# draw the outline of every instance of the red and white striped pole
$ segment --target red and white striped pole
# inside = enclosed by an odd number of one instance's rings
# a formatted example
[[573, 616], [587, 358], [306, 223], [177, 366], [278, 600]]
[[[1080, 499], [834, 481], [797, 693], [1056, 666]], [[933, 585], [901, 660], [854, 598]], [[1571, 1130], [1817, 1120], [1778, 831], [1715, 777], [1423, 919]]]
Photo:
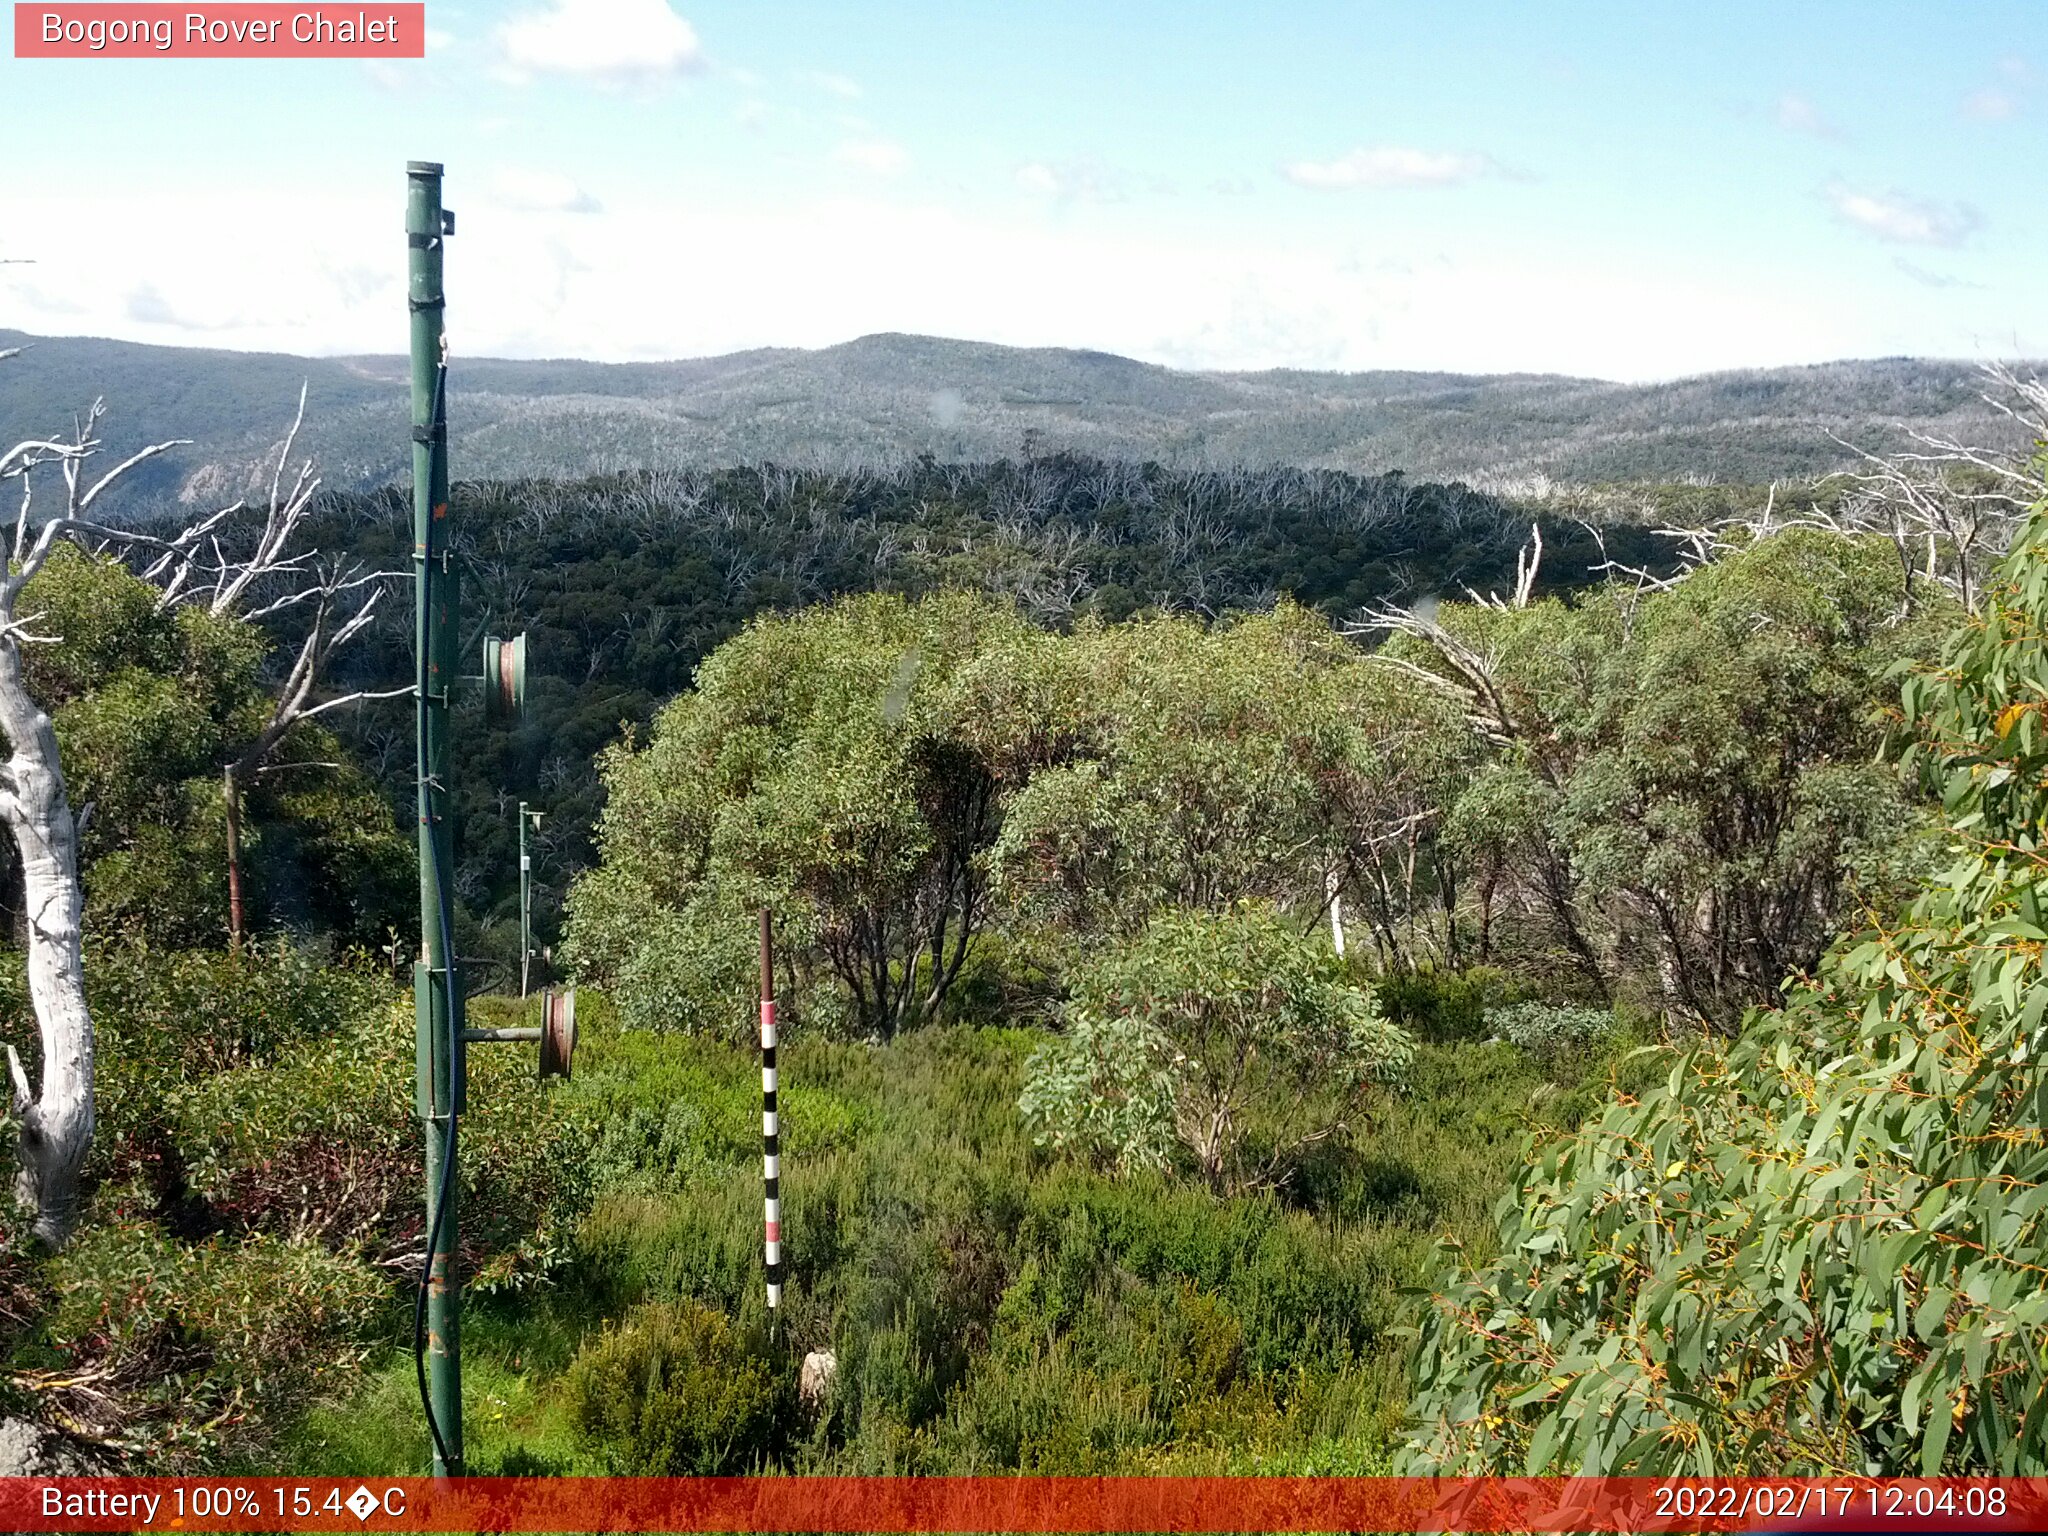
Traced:
[[764, 907], [760, 913], [760, 1028], [763, 1101], [764, 1241], [767, 1302], [772, 1314], [779, 1307], [782, 1277], [779, 1184], [780, 1169], [777, 1091], [777, 1032], [773, 982], [773, 955], [770, 911]]

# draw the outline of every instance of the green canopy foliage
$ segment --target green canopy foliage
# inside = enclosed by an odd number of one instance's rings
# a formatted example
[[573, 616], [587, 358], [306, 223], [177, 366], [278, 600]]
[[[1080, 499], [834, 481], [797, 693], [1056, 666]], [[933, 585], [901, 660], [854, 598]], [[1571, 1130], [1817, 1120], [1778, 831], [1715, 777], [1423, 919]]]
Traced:
[[[223, 767], [254, 738], [270, 711], [263, 670], [270, 642], [253, 626], [188, 605], [160, 607], [159, 592], [115, 561], [62, 544], [24, 592], [23, 609], [55, 643], [26, 646], [24, 664], [30, 690], [52, 716], [71, 800], [83, 817], [81, 864], [89, 930], [175, 946], [217, 944], [227, 931], [228, 897]], [[343, 942], [375, 940], [404, 905], [411, 856], [375, 783], [347, 758], [333, 734], [313, 724], [286, 738], [245, 800], [241, 841], [252, 926], [281, 925], [332, 935]], [[11, 843], [0, 856], [15, 869]]]
[[1304, 939], [1268, 905], [1247, 902], [1223, 914], [1172, 909], [1156, 917], [1140, 936], [1073, 972], [1064, 1033], [1041, 1047], [1028, 1063], [1021, 1108], [1042, 1144], [1100, 1153], [1123, 1169], [1167, 1167], [1183, 1151], [1211, 1184], [1230, 1194], [1284, 1184], [1307, 1149], [1348, 1132], [1370, 1086], [1398, 1080], [1412, 1053], [1412, 1041], [1382, 1016], [1370, 992], [1358, 987], [1332, 949]]
[[1574, 604], [1448, 605], [1374, 656], [1292, 602], [1210, 623], [1160, 615], [1046, 631], [998, 600], [956, 592], [916, 601], [871, 595], [758, 622], [710, 658], [642, 750], [629, 742], [608, 754], [602, 866], [575, 887], [572, 957], [585, 976], [610, 982], [637, 1022], [744, 1029], [753, 975], [753, 911], [768, 904], [782, 924], [796, 1011], [882, 1034], [933, 1014], [964, 970], [978, 934], [995, 932], [1055, 976], [1091, 944], [1131, 938], [1163, 911], [1269, 901], [1306, 931], [1337, 904], [1384, 972], [1505, 960], [1561, 984], [1724, 1028], [1790, 971], [1811, 965], [1853, 899], [1883, 899], [1926, 861], [1926, 816], [1895, 766], [1881, 759], [1894, 664], [1931, 651], [1948, 610], [1904, 603], [1889, 545], [1796, 528], [1710, 564], [1667, 590], [1602, 589]]
[[1446, 701], [1369, 662], [1320, 617], [1284, 601], [1271, 612], [1208, 626], [1183, 618], [1154, 618], [1117, 626], [1090, 625], [982, 659], [965, 680], [961, 727], [1010, 790], [988, 862], [1009, 912], [1072, 937], [1136, 934], [1160, 910], [1175, 907], [1222, 910], [1249, 898], [1319, 913], [1332, 882], [1379, 890], [1382, 858], [1444, 805], [1475, 753]]
[[1676, 1062], [1660, 1087], [1617, 1100], [1583, 1130], [1541, 1150], [1500, 1208], [1501, 1258], [1449, 1276], [1421, 1335], [1409, 1470], [1652, 1474], [2039, 1474], [2048, 1469], [2048, 1289], [2043, 1288], [2048, 1165], [2043, 1078], [2048, 804], [2048, 508], [2013, 549], [1979, 614], [1966, 618], [1940, 666], [1910, 673], [1903, 709], [1917, 740], [1907, 756], [1940, 793], [1950, 853], [1902, 917], [1880, 907], [1732, 1046], [1706, 1045]]
[[1331, 890], [1407, 848], [1450, 791], [1469, 748], [1446, 701], [1372, 667], [1323, 620], [1291, 605], [1212, 630], [1189, 618], [1083, 625], [1065, 636], [1034, 629], [1009, 604], [957, 591], [918, 602], [872, 595], [757, 623], [706, 661], [695, 689], [664, 711], [644, 751], [628, 742], [608, 755], [602, 862], [572, 893], [571, 958], [586, 976], [607, 980], [635, 1021], [722, 1031], [749, 1019], [755, 908], [777, 912], [798, 1013], [815, 1018], [842, 1007], [855, 1027], [879, 1036], [933, 1014], [958, 978], [975, 937], [995, 922], [1029, 948], [1064, 957], [1098, 936], [1134, 935], [1163, 909], [1222, 909], [1256, 897], [1316, 921]]
[[[965, 464], [922, 457], [841, 474], [762, 463], [712, 471], [610, 474], [579, 480], [466, 482], [452, 492], [467, 612], [499, 633], [528, 632], [535, 666], [526, 721], [489, 723], [466, 699], [456, 733], [457, 780], [503, 789], [502, 795], [464, 794], [456, 834], [459, 940], [465, 953], [506, 955], [516, 916], [516, 802], [548, 812], [534, 850], [536, 920], [543, 944], [555, 939], [570, 878], [594, 861], [601, 753], [628, 723], [644, 731], [705, 658], [753, 619], [873, 590], [916, 596], [953, 589], [988, 591], [1052, 630], [1158, 611], [1208, 615], [1268, 608], [1282, 594], [1336, 621], [1373, 602], [1491, 590], [1510, 579], [1532, 515], [1466, 486], [1326, 470], [1189, 470], [1060, 454]], [[1538, 511], [1547, 549], [1540, 591], [1588, 586], [1605, 558], [1667, 571], [1670, 543], [1604, 509], [1587, 509], [1587, 523]], [[317, 546], [389, 567], [409, 559], [410, 517], [397, 493], [324, 497], [306, 534]], [[335, 720], [335, 728], [375, 770], [402, 819], [413, 803], [409, 705], [389, 700]], [[391, 605], [351, 649], [337, 680], [367, 688], [409, 674], [412, 632], [405, 605]]]
[[1511, 912], [1605, 991], [1629, 983], [1661, 1009], [1720, 1026], [1732, 1025], [1744, 1007], [1773, 999], [1783, 976], [1813, 965], [1860, 882], [1866, 899], [1879, 899], [1915, 867], [1912, 833], [1925, 821], [1905, 780], [1878, 755], [1900, 660], [1932, 655], [1953, 607], [1905, 600], [1895, 551], [1887, 541], [1794, 527], [1704, 566], [1669, 590], [1647, 595], [1617, 584], [1570, 605], [1549, 599], [1522, 609], [1446, 606], [1438, 621], [1484, 676], [1477, 705], [1504, 744], [1451, 808], [1447, 832], [1482, 897], [1481, 944], [1489, 950], [1496, 913]]
[[[599, 832], [606, 863], [574, 890], [572, 957], [588, 973], [616, 977], [622, 1006], [636, 1023], [723, 1032], [748, 1028], [755, 910], [766, 905], [779, 915], [799, 1008], [848, 1004], [854, 1026], [882, 1037], [931, 1013], [950, 986], [987, 911], [986, 879], [978, 855], [993, 833], [995, 782], [950, 726], [950, 681], [966, 659], [1022, 634], [1025, 623], [1007, 606], [972, 594], [949, 594], [914, 605], [894, 596], [865, 596], [791, 618], [759, 620], [701, 667], [696, 688], [664, 711], [644, 752], [628, 741], [606, 755], [610, 799]], [[844, 990], [839, 997], [812, 985], [813, 971], [827, 972]]]

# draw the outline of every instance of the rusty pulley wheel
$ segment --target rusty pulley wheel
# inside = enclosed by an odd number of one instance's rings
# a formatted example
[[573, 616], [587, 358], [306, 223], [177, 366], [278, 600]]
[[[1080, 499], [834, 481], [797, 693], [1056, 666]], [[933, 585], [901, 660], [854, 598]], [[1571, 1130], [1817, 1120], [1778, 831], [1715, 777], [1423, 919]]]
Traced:
[[487, 637], [483, 643], [484, 697], [487, 717], [495, 720], [518, 721], [524, 719], [526, 704], [526, 637], [523, 633], [510, 639]]
[[543, 994], [541, 1032], [539, 1044], [539, 1076], [544, 1079], [551, 1077], [569, 1078], [576, 1037], [575, 1016], [575, 991], [572, 986], [560, 989], [546, 989]]

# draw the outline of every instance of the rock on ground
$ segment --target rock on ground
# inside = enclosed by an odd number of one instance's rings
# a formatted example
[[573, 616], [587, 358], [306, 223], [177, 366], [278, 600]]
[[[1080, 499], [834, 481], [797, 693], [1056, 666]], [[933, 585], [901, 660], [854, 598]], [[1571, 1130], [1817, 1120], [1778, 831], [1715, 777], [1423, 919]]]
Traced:
[[58, 1435], [30, 1421], [13, 1417], [0, 1418], [0, 1477], [23, 1477], [92, 1476], [103, 1475], [108, 1471]]
[[807, 1354], [803, 1360], [799, 1380], [799, 1399], [807, 1407], [816, 1407], [821, 1403], [829, 1390], [837, 1368], [836, 1355], [831, 1351], [814, 1351]]

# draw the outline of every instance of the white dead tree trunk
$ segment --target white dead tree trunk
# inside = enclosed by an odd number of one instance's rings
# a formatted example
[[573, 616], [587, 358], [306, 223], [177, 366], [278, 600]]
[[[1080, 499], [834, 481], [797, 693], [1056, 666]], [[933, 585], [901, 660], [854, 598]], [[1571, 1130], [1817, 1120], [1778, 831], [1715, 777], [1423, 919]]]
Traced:
[[[169, 541], [96, 525], [82, 516], [108, 487], [137, 465], [175, 444], [153, 444], [82, 489], [79, 471], [98, 446], [90, 434], [102, 410], [97, 401], [71, 442], [28, 441], [0, 453], [0, 484], [19, 477], [23, 486], [8, 571], [0, 580], [0, 727], [10, 756], [0, 766], [0, 814], [21, 859], [27, 935], [26, 976], [40, 1039], [40, 1086], [34, 1085], [15, 1046], [6, 1046], [13, 1112], [19, 1123], [18, 1202], [33, 1213], [33, 1231], [48, 1246], [61, 1246], [75, 1220], [79, 1185], [94, 1129], [94, 1034], [84, 989], [77, 821], [69, 804], [53, 722], [31, 695], [22, 672], [23, 646], [59, 638], [33, 633], [34, 614], [19, 613], [20, 595], [63, 538], [146, 545], [159, 551], [158, 570], [183, 569], [228, 511], [216, 514]], [[65, 511], [36, 527], [30, 521], [31, 470], [52, 461], [61, 465], [66, 491]]]
[[[30, 699], [22, 680], [19, 630], [0, 640], [0, 727], [12, 748], [0, 785], [0, 812], [14, 838], [22, 865], [28, 933], [28, 983], [42, 1046], [42, 1089], [36, 1093], [13, 1044], [6, 1046], [14, 1110], [20, 1124], [20, 1166], [16, 1187], [18, 1202], [36, 1212], [35, 1233], [52, 1246], [61, 1243], [73, 1219], [78, 1182], [93, 1133], [93, 1031], [84, 996], [81, 950], [82, 901], [77, 874], [77, 831], [64, 786], [52, 722]], [[12, 600], [19, 586], [10, 578], [0, 610], [12, 628]]]

